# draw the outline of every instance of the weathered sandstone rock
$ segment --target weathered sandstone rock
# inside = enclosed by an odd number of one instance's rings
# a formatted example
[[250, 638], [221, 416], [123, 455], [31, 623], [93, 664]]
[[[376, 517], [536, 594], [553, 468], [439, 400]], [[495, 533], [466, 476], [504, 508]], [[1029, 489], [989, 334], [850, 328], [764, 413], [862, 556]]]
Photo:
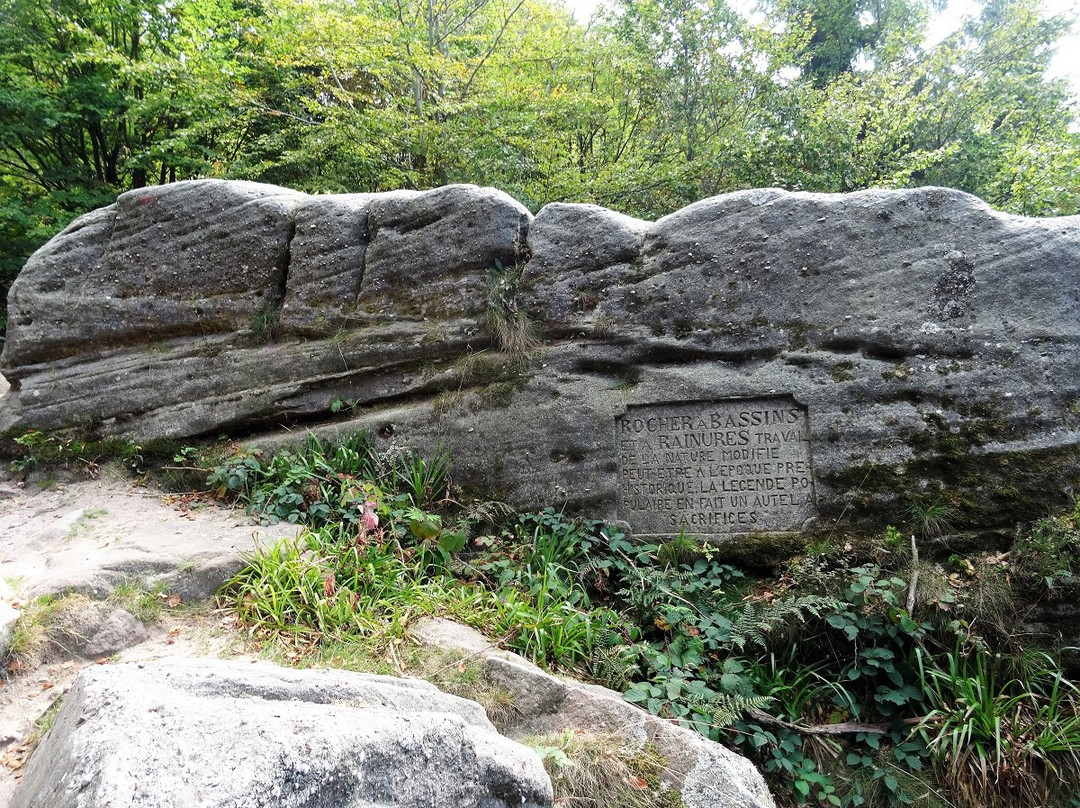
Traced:
[[266, 185], [208, 180], [135, 190], [121, 195], [115, 204], [77, 219], [67, 230], [36, 253], [31, 268], [9, 293], [13, 313], [4, 350], [11, 362], [20, 365], [72, 356], [82, 359], [114, 350], [144, 351], [158, 341], [192, 336], [203, 337], [249, 329], [257, 316], [280, 305], [293, 227], [290, 212], [302, 197], [295, 192]]
[[177, 805], [331, 808], [389, 805], [431, 808], [532, 808], [551, 805], [551, 784], [536, 753], [495, 733], [478, 704], [444, 694], [425, 682], [324, 670], [296, 671], [263, 664], [194, 660], [84, 668], [67, 696], [50, 730], [30, 759], [24, 779], [12, 802], [12, 808], [96, 808], [100, 806], [151, 808]]
[[[837, 195], [750, 191], [704, 200], [651, 224], [588, 205], [549, 205], [535, 219], [502, 192], [459, 185], [422, 193], [310, 197], [264, 186], [188, 183], [124, 195], [114, 207], [85, 216], [33, 256], [11, 290], [9, 336], [0, 364], [13, 385], [0, 410], [0, 430], [77, 426], [140, 438], [255, 433], [281, 425], [330, 433], [368, 427], [389, 443], [453, 447], [457, 482], [524, 506], [554, 504], [627, 521], [642, 534], [688, 531], [716, 537], [807, 528], [817, 524], [895, 522], [912, 504], [942, 502], [952, 509], [958, 529], [1007, 529], [1080, 484], [1080, 300], [1080, 218], [1037, 220], [999, 214], [966, 194], [936, 188]], [[526, 318], [540, 344], [526, 363], [492, 343], [492, 322]], [[196, 249], [180, 222], [209, 234]]]
[[451, 621], [426, 618], [415, 624], [411, 633], [424, 644], [465, 653], [482, 663], [484, 675], [492, 683], [508, 692], [513, 702], [515, 721], [503, 731], [516, 738], [557, 734], [567, 730], [612, 738], [626, 748], [641, 751], [649, 744], [665, 761], [665, 779], [687, 808], [773, 808], [774, 802], [759, 770], [747, 759], [689, 729], [650, 714], [623, 700], [620, 694], [605, 688], [554, 677], [517, 655], [492, 647], [481, 634]]
[[275, 541], [295, 535], [298, 526], [280, 524], [255, 531], [243, 513], [215, 509], [189, 509], [179, 519], [176, 505], [170, 506], [156, 490], [132, 486], [130, 479], [108, 468], [96, 480], [52, 480], [44, 491], [33, 483], [13, 491], [12, 497], [0, 499], [0, 580], [18, 581], [18, 598], [7, 598], [0, 584], [0, 624], [6, 600], [28, 602], [40, 596], [76, 593], [98, 600], [105, 599], [120, 585], [133, 583], [146, 590], [164, 590], [181, 597], [184, 602], [207, 600], [244, 565], [243, 555], [256, 543]]

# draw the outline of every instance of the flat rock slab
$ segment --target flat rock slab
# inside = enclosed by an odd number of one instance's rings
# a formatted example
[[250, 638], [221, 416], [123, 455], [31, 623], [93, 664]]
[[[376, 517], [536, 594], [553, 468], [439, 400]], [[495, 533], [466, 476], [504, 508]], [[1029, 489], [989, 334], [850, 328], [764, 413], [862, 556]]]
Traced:
[[370, 808], [387, 805], [432, 808], [536, 808], [552, 804], [551, 784], [535, 751], [497, 735], [478, 704], [442, 693], [426, 682], [327, 670], [296, 671], [265, 664], [193, 660], [85, 668], [79, 675], [49, 731], [27, 764], [27, 773], [12, 802], [13, 808], [162, 808], [185, 805], [207, 808]]
[[171, 505], [161, 492], [134, 485], [131, 481], [107, 472], [98, 480], [55, 482], [43, 489], [33, 481], [19, 488], [10, 480], [0, 482], [7, 494], [0, 497], [0, 577], [8, 582], [19, 600], [72, 591], [100, 599], [107, 596], [119, 582], [136, 581], [148, 588], [157, 584], [188, 601], [208, 598], [242, 566], [241, 553], [250, 552], [256, 543], [295, 534], [296, 526], [255, 527], [242, 511], [225, 509], [203, 503]]

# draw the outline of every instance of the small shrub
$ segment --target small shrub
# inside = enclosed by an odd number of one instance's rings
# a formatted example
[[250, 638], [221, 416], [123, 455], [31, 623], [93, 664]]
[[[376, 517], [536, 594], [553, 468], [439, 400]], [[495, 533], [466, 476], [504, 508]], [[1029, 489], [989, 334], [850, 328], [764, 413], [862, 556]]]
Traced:
[[1029, 529], [1018, 533], [1010, 552], [1013, 573], [1030, 589], [1052, 592], [1061, 583], [1072, 579], [1080, 566], [1080, 501], [1071, 515], [1044, 517]]

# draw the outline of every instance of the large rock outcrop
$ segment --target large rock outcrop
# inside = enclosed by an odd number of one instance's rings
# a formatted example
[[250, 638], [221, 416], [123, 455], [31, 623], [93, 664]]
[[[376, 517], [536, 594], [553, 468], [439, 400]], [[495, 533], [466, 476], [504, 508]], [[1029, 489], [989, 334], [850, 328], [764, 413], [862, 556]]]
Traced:
[[32, 756], [11, 808], [171, 808], [178, 806], [335, 808], [389, 805], [420, 808], [536, 808], [552, 804], [551, 784], [536, 753], [497, 734], [478, 704], [445, 694], [425, 682], [326, 670], [297, 671], [243, 662], [191, 660], [84, 668], [64, 701], [52, 726]]
[[[705, 200], [650, 224], [590, 205], [549, 204], [535, 218], [502, 192], [460, 185], [424, 192], [314, 197], [255, 184], [202, 181], [129, 192], [108, 208], [81, 218], [32, 257], [10, 291], [8, 338], [0, 364], [13, 389], [4, 399], [0, 431], [74, 426], [141, 439], [258, 432], [280, 425], [329, 432], [367, 427], [390, 443], [453, 447], [459, 484], [524, 505], [553, 504], [624, 519], [641, 534], [690, 532], [714, 536], [796, 530], [822, 523], [895, 520], [909, 505], [947, 504], [965, 529], [1000, 528], [1037, 513], [1080, 483], [1080, 218], [1037, 220], [998, 214], [972, 196], [937, 188], [830, 195], [758, 189]], [[528, 324], [537, 346], [522, 359]], [[503, 352], [492, 334], [520, 351]]]

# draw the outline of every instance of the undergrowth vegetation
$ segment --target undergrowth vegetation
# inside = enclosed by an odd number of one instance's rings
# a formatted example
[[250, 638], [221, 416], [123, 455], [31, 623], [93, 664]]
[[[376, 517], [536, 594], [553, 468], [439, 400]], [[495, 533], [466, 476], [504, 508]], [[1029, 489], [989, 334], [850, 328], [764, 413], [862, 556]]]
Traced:
[[[355, 435], [330, 446], [310, 436], [303, 446], [268, 455], [238, 451], [211, 464], [193, 450], [176, 454], [180, 468], [207, 469], [207, 487], [242, 504], [259, 520], [304, 525], [298, 537], [258, 547], [220, 595], [255, 635], [283, 642], [308, 660], [333, 660], [338, 648], [360, 644], [374, 659], [404, 653], [411, 621], [423, 615], [450, 616], [552, 669], [563, 669], [621, 691], [627, 700], [738, 750], [759, 764], [783, 806], [1074, 807], [1080, 780], [1080, 691], [1051, 654], [1018, 635], [1018, 601], [1059, 596], [1080, 565], [1080, 511], [1048, 518], [1018, 533], [1012, 552], [919, 560], [917, 539], [891, 527], [879, 540], [857, 542], [835, 537], [813, 546], [764, 578], [726, 563], [720, 552], [684, 535], [659, 543], [635, 540], [601, 521], [569, 518], [551, 509], [523, 515], [500, 503], [464, 501], [451, 485], [449, 453], [441, 448], [429, 457], [408, 449], [378, 450], [369, 436]], [[607, 788], [589, 772], [589, 759], [643, 781], [659, 777], [652, 763], [583, 739], [554, 737], [537, 742], [555, 779], [585, 795]], [[910, 516], [912, 528], [931, 540], [950, 516], [933, 506]], [[640, 805], [632, 789], [618, 804]]]

